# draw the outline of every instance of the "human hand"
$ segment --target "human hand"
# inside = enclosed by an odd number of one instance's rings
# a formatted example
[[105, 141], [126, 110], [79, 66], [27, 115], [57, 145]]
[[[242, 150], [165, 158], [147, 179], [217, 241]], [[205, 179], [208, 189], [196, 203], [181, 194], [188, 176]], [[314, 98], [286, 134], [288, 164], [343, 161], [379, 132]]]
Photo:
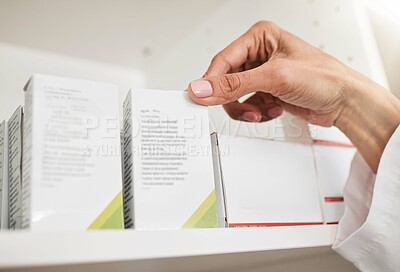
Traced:
[[[340, 115], [346, 101], [349, 69], [333, 57], [314, 47], [297, 37], [283, 30], [271, 22], [259, 22], [243, 35], [214, 57], [209, 68], [202, 79], [191, 82], [188, 88], [190, 97], [197, 103], [205, 105], [212, 105], [223, 104], [226, 111], [233, 119], [256, 122], [267, 121], [280, 115], [285, 110], [311, 123], [323, 126], [332, 126]], [[252, 92], [257, 92], [241, 104], [237, 100], [241, 97]]]
[[[290, 33], [269, 22], [262, 21], [257, 23], [247, 32], [214, 57], [207, 71], [202, 79], [192, 81], [188, 87], [188, 93], [192, 100], [203, 105], [223, 105], [227, 113], [234, 119], [255, 122], [267, 121], [280, 116], [283, 110], [314, 124], [327, 127], [335, 125], [351, 140], [361, 153], [373, 171], [377, 170], [382, 153], [389, 139], [400, 122], [400, 101], [389, 92], [366, 77], [348, 67], [333, 57], [316, 48]], [[237, 99], [254, 92], [252, 96], [241, 104]]]

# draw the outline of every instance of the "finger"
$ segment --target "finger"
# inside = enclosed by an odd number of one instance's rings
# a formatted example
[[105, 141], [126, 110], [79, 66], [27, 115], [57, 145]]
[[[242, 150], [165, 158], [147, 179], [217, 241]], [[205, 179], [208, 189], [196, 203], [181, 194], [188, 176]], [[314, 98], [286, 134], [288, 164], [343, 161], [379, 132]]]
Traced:
[[234, 72], [238, 69], [248, 60], [249, 50], [251, 46], [251, 40], [249, 36], [249, 32], [246, 33], [233, 42], [224, 49], [213, 58], [209, 67], [203, 77], [211, 77], [225, 74]]
[[262, 113], [260, 109], [261, 108], [256, 105], [255, 105], [248, 103], [241, 103], [237, 101], [235, 101], [224, 105], [224, 108], [228, 115], [233, 119], [237, 120], [241, 120], [253, 122], [260, 122], [262, 119]]
[[269, 121], [278, 117], [282, 115], [283, 111], [283, 109], [280, 105], [274, 104], [270, 104], [268, 105], [262, 105], [261, 104], [260, 109], [262, 113], [262, 118], [260, 122], [264, 122]]
[[255, 68], [263, 64], [261, 61], [248, 61], [244, 63], [243, 66], [243, 70], [250, 70]]
[[284, 112], [281, 106], [276, 104], [272, 104], [256, 106], [251, 107], [252, 105], [246, 102], [242, 103], [236, 102], [232, 102], [232, 103], [224, 105], [225, 110], [232, 119], [237, 120], [251, 122], [264, 122], [269, 121], [278, 117]]
[[237, 100], [246, 94], [258, 91], [274, 94], [274, 85], [273, 66], [266, 64], [248, 71], [231, 74], [228, 74], [196, 80], [191, 82], [187, 89], [190, 97], [197, 103], [204, 105], [215, 105], [226, 104]]
[[264, 63], [262, 63], [258, 61], [255, 62], [251, 61], [246, 61], [243, 65], [237, 68], [231, 70], [229, 73], [235, 73], [242, 72], [248, 70], [253, 69], [263, 64]]
[[242, 102], [250, 103], [255, 105], [259, 105], [266, 104], [275, 103], [276, 98], [270, 94], [261, 92], [257, 92], [252, 95], [253, 96], [248, 97], [245, 101]]
[[246, 103], [250, 103], [255, 104], [259, 106], [262, 114], [262, 117], [261, 122], [268, 121], [278, 117], [283, 114], [283, 108], [281, 104], [280, 103], [280, 99], [268, 93], [259, 92], [254, 95], [245, 101]]
[[263, 122], [268, 121], [277, 117], [281, 115], [283, 111], [282, 107], [276, 103], [276, 98], [269, 94], [263, 93], [257, 93], [252, 96], [242, 103], [236, 102], [229, 103], [224, 105], [224, 108], [230, 117], [236, 120], [239, 120], [251, 122]]
[[279, 36], [280, 31], [277, 26], [270, 22], [264, 21], [260, 21], [253, 25], [249, 30], [219, 53], [214, 57], [207, 71], [203, 77], [211, 77], [233, 72], [233, 71], [242, 66], [248, 61], [253, 62], [259, 62], [259, 65], [266, 62], [272, 53], [277, 50], [277, 41], [276, 37]]

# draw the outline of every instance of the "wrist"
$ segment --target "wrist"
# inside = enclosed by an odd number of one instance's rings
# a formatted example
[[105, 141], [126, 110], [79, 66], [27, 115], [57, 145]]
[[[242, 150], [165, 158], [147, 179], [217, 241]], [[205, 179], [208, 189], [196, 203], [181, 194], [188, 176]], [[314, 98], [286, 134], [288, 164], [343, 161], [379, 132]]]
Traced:
[[341, 112], [336, 120], [335, 125], [349, 138], [359, 151], [367, 162], [373, 171], [376, 172], [379, 164], [380, 159], [388, 141], [400, 123], [400, 102], [396, 97], [379, 85], [365, 77], [358, 74], [355, 74], [345, 87], [345, 101]]

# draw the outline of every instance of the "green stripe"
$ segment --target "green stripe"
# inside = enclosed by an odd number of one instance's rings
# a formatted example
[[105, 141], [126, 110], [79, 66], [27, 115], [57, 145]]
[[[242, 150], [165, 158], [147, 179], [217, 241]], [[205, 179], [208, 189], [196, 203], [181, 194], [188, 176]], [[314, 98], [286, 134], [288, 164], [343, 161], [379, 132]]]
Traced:
[[92, 223], [88, 228], [89, 230], [102, 229], [123, 229], [124, 227], [123, 219], [122, 198], [122, 192], [119, 192], [117, 195], [110, 203], [106, 208]]
[[213, 228], [217, 227], [217, 217], [216, 196], [214, 189], [185, 223], [182, 228]]

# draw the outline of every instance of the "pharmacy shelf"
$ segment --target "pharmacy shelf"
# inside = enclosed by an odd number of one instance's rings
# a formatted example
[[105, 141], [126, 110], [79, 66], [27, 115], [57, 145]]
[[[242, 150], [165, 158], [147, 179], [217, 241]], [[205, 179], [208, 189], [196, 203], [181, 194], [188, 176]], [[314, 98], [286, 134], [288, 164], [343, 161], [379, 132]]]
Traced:
[[[330, 249], [336, 233], [336, 226], [332, 225], [318, 226], [276, 227], [268, 228], [204, 229], [169, 230], [136, 231], [132, 230], [116, 231], [58, 232], [31, 232], [27, 231], [7, 232], [0, 233], [0, 269], [16, 271], [69, 271], [73, 270], [98, 271], [189, 271], [225, 271], [232, 271], [232, 264], [243, 265], [248, 264], [250, 268], [242, 267], [247, 271], [259, 271], [253, 269], [255, 264], [264, 268], [279, 264], [279, 266], [291, 264], [298, 268], [298, 260], [315, 268], [318, 263], [323, 267], [327, 267], [329, 262], [334, 261], [336, 270], [339, 265], [347, 267], [347, 272], [354, 268]], [[197, 263], [202, 265], [192, 266]]]

